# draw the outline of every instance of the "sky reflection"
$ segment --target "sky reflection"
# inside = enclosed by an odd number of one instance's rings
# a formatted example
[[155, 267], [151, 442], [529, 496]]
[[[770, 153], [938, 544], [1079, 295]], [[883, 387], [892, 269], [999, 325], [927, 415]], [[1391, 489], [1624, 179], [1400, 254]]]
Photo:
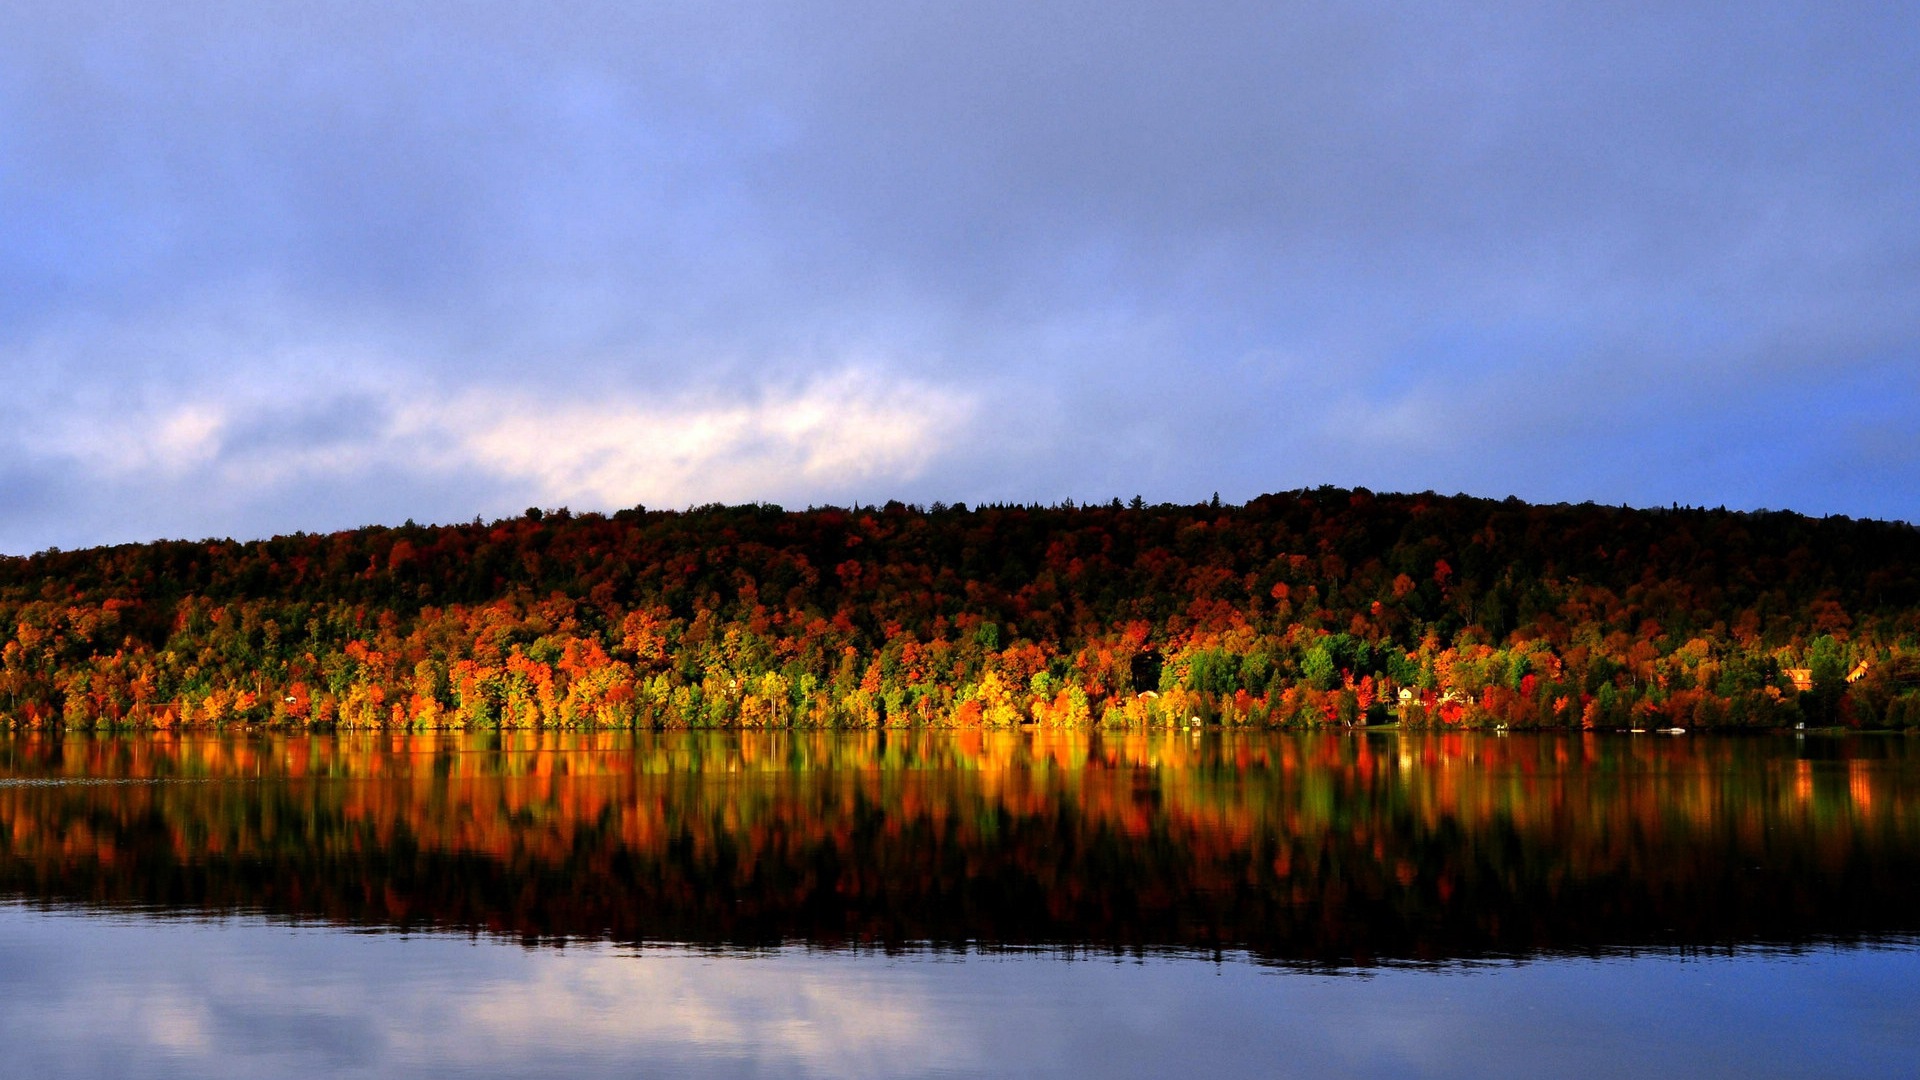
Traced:
[[590, 945], [539, 949], [446, 934], [396, 935], [275, 924], [257, 918], [171, 919], [0, 906], [0, 1034], [10, 1049], [0, 1074], [43, 1077], [466, 1076], [690, 1074], [711, 1076], [1086, 1075], [1438, 1076], [1908, 1076], [1920, 1062], [1920, 949], [1899, 947], [1545, 960], [1469, 967], [1376, 969], [1363, 975], [1300, 974], [1230, 959], [1068, 960], [1045, 954], [898, 957], [790, 949], [754, 955]]

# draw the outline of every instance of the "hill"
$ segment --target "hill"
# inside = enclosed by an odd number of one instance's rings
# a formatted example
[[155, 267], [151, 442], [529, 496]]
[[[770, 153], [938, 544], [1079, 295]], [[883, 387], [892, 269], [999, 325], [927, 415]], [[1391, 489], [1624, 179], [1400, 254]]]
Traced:
[[22, 726], [165, 726], [228, 723], [371, 726], [801, 726], [1384, 722], [1531, 727], [1920, 726], [1920, 532], [1907, 524], [1767, 512], [1554, 505], [1324, 488], [1264, 496], [1246, 504], [832, 508], [793, 512], [760, 505], [601, 514], [539, 513], [488, 524], [378, 528], [241, 543], [172, 541], [0, 559], [0, 723]]

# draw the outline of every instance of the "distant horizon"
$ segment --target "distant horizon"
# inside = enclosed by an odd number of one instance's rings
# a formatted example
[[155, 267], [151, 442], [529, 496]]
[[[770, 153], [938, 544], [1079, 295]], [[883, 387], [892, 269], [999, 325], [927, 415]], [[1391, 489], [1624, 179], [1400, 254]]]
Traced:
[[[930, 514], [948, 511], [1037, 510], [1049, 511], [1111, 509], [1117, 500], [1121, 509], [1133, 509], [1131, 497], [1110, 496], [1103, 499], [1064, 498], [1056, 501], [934, 500], [925, 502], [891, 499], [880, 502], [821, 503], [792, 506], [768, 500], [699, 503], [685, 506], [645, 505], [607, 508], [569, 505], [529, 506], [516, 513], [433, 520], [372, 521], [326, 529], [297, 528], [261, 535], [156, 536], [69, 547], [54, 545], [31, 552], [0, 551], [0, 558], [25, 559], [126, 546], [178, 543], [264, 543], [285, 538], [316, 537], [370, 530], [431, 529], [497, 526], [526, 519], [537, 509], [538, 520], [589, 517], [612, 520], [628, 512], [683, 514], [756, 508], [794, 514], [827, 512], [882, 513], [895, 503], [911, 513]], [[1237, 501], [1213, 494], [1196, 500], [1143, 501], [1142, 510], [1206, 507], [1218, 496], [1221, 510], [1241, 509], [1261, 499], [1329, 491], [1347, 494], [1362, 493], [1381, 498], [1432, 498], [1540, 507], [1601, 508], [1640, 513], [1690, 512], [1746, 516], [1789, 515], [1811, 520], [1838, 520], [1920, 527], [1920, 523], [1901, 518], [1827, 513], [1809, 513], [1785, 507], [1711, 506], [1673, 502], [1666, 505], [1636, 505], [1590, 500], [1533, 501], [1514, 495], [1478, 495], [1468, 492], [1400, 491], [1330, 484], [1268, 491]]]

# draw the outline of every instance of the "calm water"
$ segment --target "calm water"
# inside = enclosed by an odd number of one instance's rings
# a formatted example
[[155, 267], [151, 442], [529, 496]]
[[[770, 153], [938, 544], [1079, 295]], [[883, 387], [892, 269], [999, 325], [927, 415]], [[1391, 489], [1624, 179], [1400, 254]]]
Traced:
[[1209, 733], [617, 734], [25, 737], [0, 742], [0, 1076], [713, 1074], [720, 1075], [1495, 1075], [1920, 1076], [1920, 739], [1276, 735]]

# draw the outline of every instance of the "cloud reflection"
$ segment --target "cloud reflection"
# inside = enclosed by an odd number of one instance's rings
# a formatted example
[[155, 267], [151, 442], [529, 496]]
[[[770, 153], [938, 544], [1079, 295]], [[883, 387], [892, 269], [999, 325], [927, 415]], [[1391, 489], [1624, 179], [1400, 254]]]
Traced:
[[1239, 959], [1069, 960], [1038, 954], [938, 959], [784, 951], [756, 956], [594, 946], [538, 949], [438, 935], [406, 937], [276, 925], [245, 917], [207, 921], [38, 912], [0, 906], [0, 1034], [8, 1043], [4, 1073], [53, 1080], [69, 1077], [440, 1076], [1154, 1076], [1582, 1076], [1906, 1076], [1917, 1049], [1909, 1019], [1920, 1004], [1914, 947], [1722, 956], [1652, 954], [1606, 960], [1570, 959], [1441, 971], [1384, 968], [1361, 978], [1264, 971]]

